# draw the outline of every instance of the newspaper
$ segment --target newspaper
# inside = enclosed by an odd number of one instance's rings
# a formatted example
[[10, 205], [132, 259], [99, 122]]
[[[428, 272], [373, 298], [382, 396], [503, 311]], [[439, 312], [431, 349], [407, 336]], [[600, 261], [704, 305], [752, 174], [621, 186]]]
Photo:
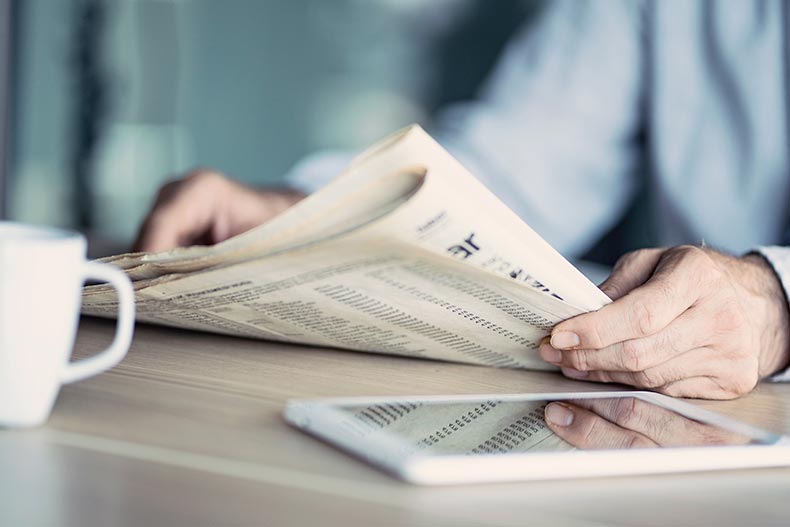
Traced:
[[[102, 259], [120, 267], [133, 279], [139, 321], [246, 337], [502, 367], [552, 369], [536, 355], [539, 342], [558, 321], [607, 305], [610, 299], [501, 202], [422, 129], [414, 125], [383, 140], [355, 159], [347, 170], [325, 187], [266, 224], [214, 246], [185, 248], [158, 254], [128, 254]], [[83, 290], [83, 312], [104, 317], [114, 317], [118, 302], [107, 285], [91, 285]]]

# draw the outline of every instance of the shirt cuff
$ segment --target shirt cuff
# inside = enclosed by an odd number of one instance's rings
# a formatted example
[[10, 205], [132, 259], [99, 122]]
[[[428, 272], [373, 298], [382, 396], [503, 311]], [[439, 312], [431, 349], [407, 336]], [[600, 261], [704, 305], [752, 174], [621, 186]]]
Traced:
[[[780, 280], [784, 290], [786, 299], [790, 302], [790, 247], [772, 246], [757, 247], [755, 251], [764, 257], [770, 264]], [[790, 366], [788, 368], [768, 378], [769, 381], [775, 381], [790, 382]]]

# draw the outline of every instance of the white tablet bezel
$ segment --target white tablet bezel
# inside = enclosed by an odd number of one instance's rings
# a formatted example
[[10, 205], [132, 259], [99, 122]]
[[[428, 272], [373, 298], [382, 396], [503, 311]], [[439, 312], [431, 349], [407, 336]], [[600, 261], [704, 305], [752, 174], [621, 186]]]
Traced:
[[[786, 437], [757, 428], [679, 400], [651, 392], [637, 391], [608, 392], [450, 395], [434, 396], [394, 396], [305, 399], [288, 400], [283, 416], [288, 423], [384, 470], [407, 482], [426, 485], [474, 483], [645, 474], [784, 466], [790, 465], [790, 441]], [[374, 442], [363, 442], [348, 430], [338, 425], [346, 415], [338, 407], [350, 405], [367, 405], [403, 402], [472, 402], [486, 400], [521, 401], [614, 398], [634, 397], [674, 411], [686, 417], [735, 432], [766, 443], [734, 446], [683, 447], [623, 450], [599, 450], [478, 455], [404, 454], [404, 443], [395, 436], [379, 438]]]

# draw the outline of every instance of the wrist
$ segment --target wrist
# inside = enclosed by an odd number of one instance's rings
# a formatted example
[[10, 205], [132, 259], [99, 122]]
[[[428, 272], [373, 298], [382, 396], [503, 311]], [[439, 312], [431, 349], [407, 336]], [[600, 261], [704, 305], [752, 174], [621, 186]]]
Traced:
[[760, 254], [748, 254], [740, 259], [745, 265], [745, 286], [751, 299], [749, 315], [752, 319], [752, 326], [757, 332], [755, 337], [759, 352], [759, 376], [765, 377], [787, 368], [790, 361], [790, 312], [786, 295], [781, 282], [770, 263]]

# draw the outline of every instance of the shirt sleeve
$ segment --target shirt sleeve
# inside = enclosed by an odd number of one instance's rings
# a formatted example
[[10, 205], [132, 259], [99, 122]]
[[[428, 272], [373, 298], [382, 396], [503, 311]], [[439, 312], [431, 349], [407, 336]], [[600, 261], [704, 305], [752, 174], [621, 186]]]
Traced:
[[[755, 250], [760, 254], [770, 263], [781, 282], [785, 293], [785, 297], [790, 301], [790, 247], [772, 246], [760, 247]], [[768, 379], [774, 381], [790, 382], [790, 366], [783, 371], [776, 374]]]
[[[643, 62], [642, 3], [628, 1], [580, 2], [573, 0], [559, 0], [547, 4], [544, 12], [510, 41], [477, 100], [451, 106], [440, 112], [430, 132], [483, 183], [559, 251], [569, 257], [579, 257], [620, 218], [636, 188], [634, 174], [639, 156], [638, 135], [641, 127]], [[288, 177], [301, 190], [315, 190], [332, 177], [326, 170], [332, 162], [348, 161], [352, 156], [337, 154], [321, 155], [299, 164]]]
[[338, 150], [317, 151], [305, 157], [299, 161], [286, 173], [285, 178], [289, 186], [306, 194], [311, 194], [327, 184], [333, 178], [341, 173], [351, 162], [354, 156], [353, 152]]
[[643, 44], [641, 3], [633, 2], [580, 2], [571, 0], [552, 2], [534, 27], [527, 27], [510, 43], [478, 100], [448, 108], [439, 116], [439, 140], [514, 211], [564, 255], [579, 257], [619, 219], [637, 187], [634, 175], [639, 158], [638, 134], [642, 123]]

